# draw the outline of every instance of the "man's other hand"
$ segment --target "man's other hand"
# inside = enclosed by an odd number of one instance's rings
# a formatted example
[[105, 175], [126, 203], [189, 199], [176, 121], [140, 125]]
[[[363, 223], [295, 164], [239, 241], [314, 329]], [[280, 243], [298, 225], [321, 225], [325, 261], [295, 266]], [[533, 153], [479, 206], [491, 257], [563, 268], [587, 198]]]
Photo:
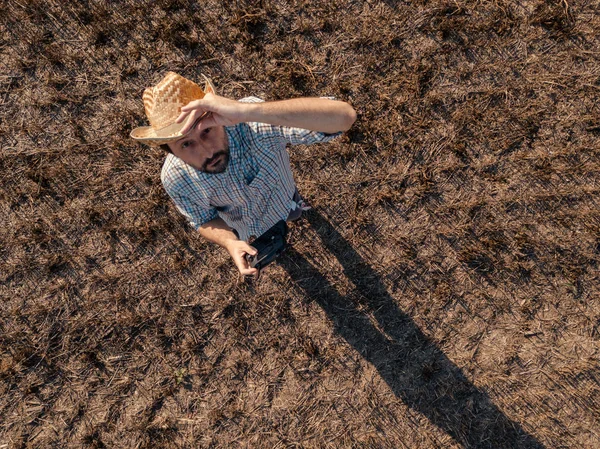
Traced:
[[240, 273], [245, 276], [253, 276], [258, 277], [259, 273], [258, 269], [250, 267], [245, 257], [246, 254], [255, 255], [257, 254], [257, 250], [246, 242], [241, 240], [236, 240], [228, 242], [226, 249], [230, 254]]

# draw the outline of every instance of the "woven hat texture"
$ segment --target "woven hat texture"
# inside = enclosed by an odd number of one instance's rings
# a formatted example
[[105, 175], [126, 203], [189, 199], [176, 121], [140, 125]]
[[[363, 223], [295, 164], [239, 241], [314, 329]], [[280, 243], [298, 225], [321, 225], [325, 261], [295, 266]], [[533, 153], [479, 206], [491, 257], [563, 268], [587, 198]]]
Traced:
[[206, 76], [202, 75], [205, 80], [205, 89], [200, 88], [197, 84], [173, 72], [168, 72], [158, 84], [145, 90], [143, 94], [143, 101], [146, 114], [151, 126], [147, 126], [135, 128], [130, 134], [133, 139], [153, 145], [160, 145], [178, 139], [184, 135], [180, 132], [186, 122], [174, 123], [181, 112], [181, 108], [193, 100], [202, 99], [207, 92], [216, 93], [213, 84]]

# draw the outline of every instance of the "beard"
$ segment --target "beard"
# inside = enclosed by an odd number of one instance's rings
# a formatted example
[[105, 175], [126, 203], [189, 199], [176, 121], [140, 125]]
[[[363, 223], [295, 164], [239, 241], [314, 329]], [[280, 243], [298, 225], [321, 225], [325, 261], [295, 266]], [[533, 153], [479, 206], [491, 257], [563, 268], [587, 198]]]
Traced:
[[227, 167], [229, 162], [230, 156], [229, 148], [227, 147], [223, 150], [221, 150], [216, 153], [209, 159], [205, 161], [201, 168], [202, 172], [210, 174], [217, 174], [221, 173], [225, 171]]

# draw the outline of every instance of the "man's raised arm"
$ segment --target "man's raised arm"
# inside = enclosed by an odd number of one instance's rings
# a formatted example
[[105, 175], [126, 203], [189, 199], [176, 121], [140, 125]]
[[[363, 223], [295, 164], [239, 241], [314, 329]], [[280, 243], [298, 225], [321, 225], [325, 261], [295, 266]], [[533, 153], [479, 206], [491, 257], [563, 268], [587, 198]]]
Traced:
[[209, 115], [202, 119], [201, 128], [207, 128], [215, 126], [230, 126], [243, 122], [258, 122], [281, 126], [295, 127], [327, 133], [334, 133], [348, 130], [356, 119], [356, 111], [346, 102], [321, 98], [299, 98], [277, 101], [253, 103], [244, 103], [229, 99], [209, 93], [203, 99], [192, 101], [181, 109], [181, 114], [177, 120], [178, 124], [186, 120], [186, 125], [181, 132], [186, 133], [204, 113], [209, 112]]

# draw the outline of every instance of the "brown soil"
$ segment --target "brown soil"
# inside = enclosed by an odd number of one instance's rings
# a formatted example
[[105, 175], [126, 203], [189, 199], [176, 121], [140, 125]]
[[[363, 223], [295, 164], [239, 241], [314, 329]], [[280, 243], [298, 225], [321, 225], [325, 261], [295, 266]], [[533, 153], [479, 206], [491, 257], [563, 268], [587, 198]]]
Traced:
[[[600, 448], [600, 275], [600, 6], [592, 0], [391, 1], [383, 0], [185, 2], [176, 0], [108, 2], [104, 0], [74, 2], [7, 0], [0, 11], [0, 448], [461, 448]], [[158, 81], [169, 69], [196, 80], [205, 71], [227, 97], [260, 96], [268, 100], [298, 96], [331, 95], [352, 103], [360, 117], [350, 132], [332, 144], [290, 150], [298, 186], [316, 209], [292, 229], [290, 250], [255, 283], [241, 282], [227, 253], [201, 239], [178, 214], [160, 185], [159, 171], [165, 154], [130, 141], [129, 130], [145, 123], [141, 99], [143, 88]]]

